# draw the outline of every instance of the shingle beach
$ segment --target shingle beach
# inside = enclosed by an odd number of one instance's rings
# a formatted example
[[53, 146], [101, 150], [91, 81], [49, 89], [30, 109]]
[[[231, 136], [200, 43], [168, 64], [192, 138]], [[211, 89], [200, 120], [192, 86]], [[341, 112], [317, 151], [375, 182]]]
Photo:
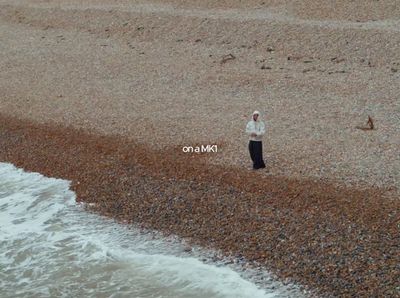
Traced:
[[[348, 297], [397, 297], [400, 290], [399, 188], [400, 184], [400, 7], [393, 1], [336, 1], [331, 4], [317, 4], [313, 1], [147, 1], [54, 1], [0, 0], [0, 161], [12, 163], [27, 170], [70, 180], [78, 201], [90, 203], [93, 210], [121, 221], [180, 236], [194, 244], [221, 250], [226, 255], [241, 258], [265, 268], [282, 280], [306, 286], [319, 296]], [[267, 129], [264, 142], [264, 155], [268, 170], [252, 171], [244, 129], [252, 110], [261, 110]], [[183, 146], [209, 145], [218, 145], [218, 153], [183, 153]], [[374, 130], [367, 125], [368, 116], [374, 120]]]

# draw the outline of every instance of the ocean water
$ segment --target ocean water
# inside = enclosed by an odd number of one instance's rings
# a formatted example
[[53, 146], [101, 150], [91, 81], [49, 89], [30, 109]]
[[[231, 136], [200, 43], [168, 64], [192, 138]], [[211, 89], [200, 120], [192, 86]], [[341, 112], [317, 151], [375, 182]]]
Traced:
[[110, 219], [85, 211], [83, 207], [75, 202], [75, 195], [69, 188], [69, 181], [45, 177], [37, 173], [28, 173], [7, 163], [0, 163], [0, 297], [194, 297], [298, 297], [303, 296], [294, 288], [290, 288], [268, 279], [268, 273], [263, 273], [263, 287], [257, 286], [248, 271], [238, 270], [223, 263], [209, 262], [205, 251], [198, 250], [188, 253], [181, 242], [144, 233], [133, 227], [121, 225]]

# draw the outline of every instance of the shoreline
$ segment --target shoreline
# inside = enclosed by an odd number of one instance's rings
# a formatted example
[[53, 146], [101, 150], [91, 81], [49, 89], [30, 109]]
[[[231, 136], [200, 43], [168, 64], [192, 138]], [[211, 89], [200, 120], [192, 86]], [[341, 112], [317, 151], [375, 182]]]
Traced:
[[357, 189], [346, 187], [337, 187], [325, 181], [299, 180], [276, 176], [263, 176], [256, 172], [230, 167], [217, 166], [207, 162], [207, 155], [186, 154], [174, 148], [157, 151], [119, 136], [103, 136], [53, 123], [41, 124], [0, 115], [1, 131], [0, 160], [48, 176], [72, 180], [71, 188], [77, 195], [77, 201], [97, 204], [92, 210], [116, 219], [169, 234], [174, 234], [197, 245], [220, 250], [229, 255], [246, 258], [250, 262], [256, 262], [283, 280], [289, 280], [316, 290], [322, 295], [390, 296], [396, 294], [397, 266], [396, 247], [398, 243], [398, 213], [400, 203], [395, 197], [382, 200], [385, 190], [377, 188]]
[[[190, 248], [181, 238], [172, 236], [166, 237], [160, 233], [139, 229], [133, 225], [123, 225], [111, 218], [92, 212], [87, 212], [83, 204], [76, 204], [76, 196], [70, 189], [70, 181], [46, 177], [36, 172], [27, 172], [9, 163], [0, 163], [0, 185], [1, 217], [0, 235], [2, 247], [2, 275], [7, 274], [7, 279], [2, 279], [1, 298], [15, 297], [15, 284], [19, 280], [17, 272], [25, 275], [25, 280], [32, 279], [18, 286], [17, 294], [32, 297], [40, 297], [47, 295], [60, 296], [60, 282], [63, 289], [68, 288], [70, 297], [83, 297], [92, 296], [95, 290], [96, 296], [107, 296], [142, 297], [148, 295], [149, 287], [147, 281], [151, 281], [151, 292], [155, 292], [164, 297], [217, 297], [263, 298], [272, 296], [300, 298], [304, 296], [299, 290], [291, 285], [286, 286], [272, 278], [267, 271], [250, 269], [243, 261], [230, 262], [213, 251], [206, 251], [201, 247], [195, 246]], [[31, 269], [45, 271], [38, 278], [31, 278]], [[95, 287], [99, 281], [111, 279], [111, 283]], [[34, 264], [17, 260], [34, 258]], [[32, 250], [39, 247], [41, 252], [32, 254]], [[54, 253], [57, 248], [62, 249], [61, 253]], [[80, 277], [78, 281], [74, 278], [78, 273]], [[27, 231], [32, 231], [26, 239]], [[22, 240], [25, 245], [19, 245]], [[146, 275], [146, 281], [141, 280]]]
[[[238, 273], [241, 277], [255, 285], [258, 289], [269, 291], [278, 288], [280, 293], [287, 297], [314, 297], [318, 294], [313, 290], [304, 285], [296, 284], [289, 279], [283, 280], [279, 279], [276, 275], [262, 267], [259, 263], [251, 262], [246, 259], [242, 256], [238, 257], [236, 256], [228, 255], [221, 250], [197, 244], [187, 238], [185, 239], [170, 232], [164, 233], [157, 230], [147, 228], [135, 223], [129, 224], [125, 221], [119, 221], [115, 220], [115, 222], [127, 227], [129, 229], [137, 230], [139, 234], [147, 236], [151, 239], [161, 240], [174, 245], [181, 245], [182, 251], [176, 256], [183, 257], [193, 257], [201, 261], [205, 264], [219, 267], [224, 266]], [[109, 217], [99, 214], [91, 210], [90, 207], [83, 205], [84, 210], [104, 217], [110, 219]]]

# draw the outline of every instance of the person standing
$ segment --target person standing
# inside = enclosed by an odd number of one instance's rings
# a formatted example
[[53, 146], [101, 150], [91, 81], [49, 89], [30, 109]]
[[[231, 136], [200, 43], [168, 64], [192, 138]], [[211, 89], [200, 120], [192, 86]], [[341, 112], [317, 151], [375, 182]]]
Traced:
[[266, 167], [264, 161], [263, 162], [262, 138], [265, 133], [265, 126], [264, 122], [260, 118], [260, 114], [258, 111], [254, 111], [252, 115], [252, 119], [247, 124], [246, 128], [246, 132], [249, 136], [249, 146], [248, 144], [251, 159], [253, 162], [253, 169], [258, 169]]

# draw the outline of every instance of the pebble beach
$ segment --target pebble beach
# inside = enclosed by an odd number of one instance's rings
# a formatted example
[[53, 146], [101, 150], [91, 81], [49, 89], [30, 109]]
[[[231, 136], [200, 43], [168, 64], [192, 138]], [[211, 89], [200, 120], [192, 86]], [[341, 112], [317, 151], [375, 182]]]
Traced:
[[[186, 239], [191, 243], [213, 249], [271, 271], [281, 280], [300, 285], [317, 297], [396, 297], [399, 293], [399, 206], [400, 68], [400, 11], [394, 1], [336, 1], [329, 4], [317, 4], [313, 1], [145, 1], [52, 1], [0, 0], [0, 160], [48, 176], [70, 180], [78, 201], [89, 203], [89, 209], [128, 224], [135, 224]], [[254, 109], [260, 110], [267, 127], [263, 149], [268, 171], [251, 171], [244, 128]], [[218, 153], [183, 153], [183, 146], [209, 145], [218, 145]], [[373, 120], [375, 129], [370, 129], [367, 122], [369, 115]]]

